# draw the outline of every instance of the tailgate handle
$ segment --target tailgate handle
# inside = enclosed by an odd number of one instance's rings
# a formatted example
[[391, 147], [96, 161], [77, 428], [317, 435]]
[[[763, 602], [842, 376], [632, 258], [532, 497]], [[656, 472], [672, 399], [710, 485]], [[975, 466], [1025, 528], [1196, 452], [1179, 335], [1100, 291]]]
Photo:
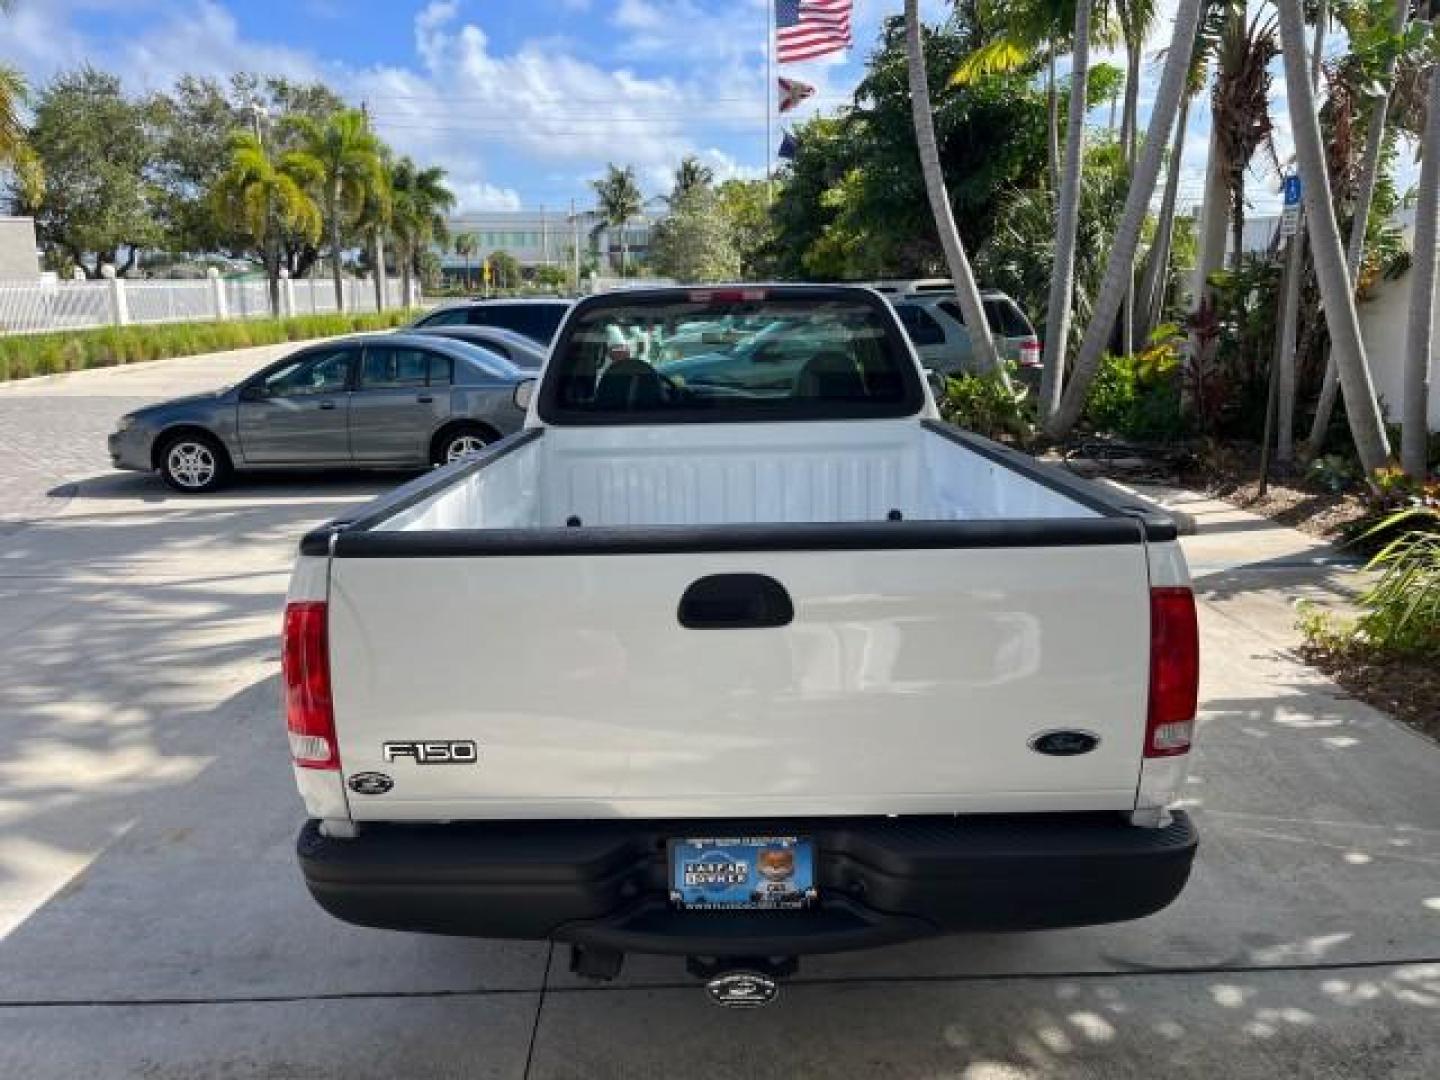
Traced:
[[682, 626], [694, 629], [726, 629], [778, 627], [788, 625], [794, 618], [793, 603], [785, 588], [773, 578], [759, 574], [736, 573], [711, 575], [698, 579], [687, 588], [679, 603], [678, 618]]

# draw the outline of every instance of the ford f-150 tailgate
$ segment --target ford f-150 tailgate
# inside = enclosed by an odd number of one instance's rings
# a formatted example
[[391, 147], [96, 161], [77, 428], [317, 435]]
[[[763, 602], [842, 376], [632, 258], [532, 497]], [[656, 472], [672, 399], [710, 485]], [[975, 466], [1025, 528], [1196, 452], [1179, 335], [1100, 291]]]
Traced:
[[[379, 771], [394, 781], [384, 798], [349, 795], [354, 818], [417, 819], [979, 811], [1128, 809], [1134, 805], [1146, 720], [1150, 612], [1145, 548], [1136, 522], [1131, 543], [1072, 546], [545, 555], [335, 558], [330, 571], [329, 634], [340, 762], [346, 775]], [[1037, 753], [1034, 740], [1056, 728], [1097, 737], [1094, 750], [1074, 755]], [[393, 743], [473, 742], [477, 753], [434, 763]], [[782, 625], [733, 625], [766, 618], [764, 591], [778, 588], [794, 611]], [[696, 583], [722, 575], [719, 598], [688, 613], [681, 602]]]

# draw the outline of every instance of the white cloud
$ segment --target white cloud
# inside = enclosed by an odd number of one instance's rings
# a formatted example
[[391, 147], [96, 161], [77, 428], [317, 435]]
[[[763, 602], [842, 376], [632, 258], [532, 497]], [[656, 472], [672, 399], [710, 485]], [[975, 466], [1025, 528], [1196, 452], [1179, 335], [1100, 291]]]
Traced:
[[512, 188], [504, 188], [481, 182], [467, 182], [459, 184], [451, 184], [457, 199], [457, 211], [468, 212], [487, 210], [516, 210], [522, 207], [521, 195]]
[[130, 76], [131, 89], [166, 89], [185, 73], [224, 80], [238, 70], [285, 76], [298, 81], [329, 80], [344, 73], [301, 50], [243, 39], [234, 15], [213, 0], [199, 0], [187, 14], [175, 14], [122, 47], [120, 69]]

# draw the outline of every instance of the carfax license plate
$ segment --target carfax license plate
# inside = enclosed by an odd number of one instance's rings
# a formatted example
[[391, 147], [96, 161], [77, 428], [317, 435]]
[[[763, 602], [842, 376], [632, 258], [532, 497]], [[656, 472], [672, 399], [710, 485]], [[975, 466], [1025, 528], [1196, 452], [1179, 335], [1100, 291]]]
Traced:
[[678, 838], [670, 842], [670, 893], [672, 902], [681, 908], [701, 910], [792, 910], [808, 907], [816, 898], [813, 843], [807, 839], [790, 836], [762, 837]]

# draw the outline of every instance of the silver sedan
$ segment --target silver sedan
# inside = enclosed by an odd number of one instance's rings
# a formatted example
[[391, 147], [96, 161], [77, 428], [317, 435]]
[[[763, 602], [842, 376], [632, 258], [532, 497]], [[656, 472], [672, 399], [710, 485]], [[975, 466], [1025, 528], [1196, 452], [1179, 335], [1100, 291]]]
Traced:
[[335, 340], [303, 348], [230, 388], [149, 406], [122, 417], [108, 444], [115, 467], [158, 473], [167, 484], [183, 492], [214, 490], [237, 470], [364, 468], [412, 468], [455, 461], [520, 428], [525, 414], [516, 402], [515, 388], [535, 375], [492, 351], [439, 336], [398, 333]]

